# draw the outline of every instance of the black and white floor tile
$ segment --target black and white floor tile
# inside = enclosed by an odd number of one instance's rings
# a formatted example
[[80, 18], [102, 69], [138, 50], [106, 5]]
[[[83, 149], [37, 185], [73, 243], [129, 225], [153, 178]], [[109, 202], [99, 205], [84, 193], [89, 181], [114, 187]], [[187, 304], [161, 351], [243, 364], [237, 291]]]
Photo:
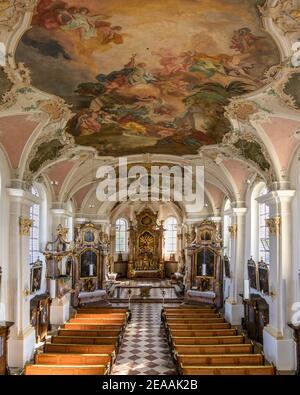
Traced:
[[112, 371], [112, 375], [173, 375], [177, 374], [176, 369], [171, 356], [164, 329], [162, 325], [160, 316], [161, 312], [161, 304], [148, 303], [146, 304], [140, 304], [136, 303], [131, 305], [132, 318], [126, 329], [121, 347], [116, 361]]

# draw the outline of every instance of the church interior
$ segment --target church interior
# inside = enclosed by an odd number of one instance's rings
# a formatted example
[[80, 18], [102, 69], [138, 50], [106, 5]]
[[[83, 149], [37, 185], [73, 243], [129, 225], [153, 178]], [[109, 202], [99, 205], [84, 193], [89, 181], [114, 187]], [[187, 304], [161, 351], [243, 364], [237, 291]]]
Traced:
[[[0, 5], [0, 375], [300, 375], [300, 245], [299, 240], [300, 202], [300, 0], [101, 0], [1, 0]], [[186, 178], [202, 187], [202, 200], [194, 206], [173, 191], [186, 184], [184, 170], [198, 167], [204, 171]], [[152, 196], [153, 185], [162, 178], [153, 176], [153, 167], [168, 172], [166, 183], [155, 184], [156, 195]], [[119, 161], [125, 158], [127, 173], [122, 172]], [[104, 180], [110, 168], [116, 177]]]

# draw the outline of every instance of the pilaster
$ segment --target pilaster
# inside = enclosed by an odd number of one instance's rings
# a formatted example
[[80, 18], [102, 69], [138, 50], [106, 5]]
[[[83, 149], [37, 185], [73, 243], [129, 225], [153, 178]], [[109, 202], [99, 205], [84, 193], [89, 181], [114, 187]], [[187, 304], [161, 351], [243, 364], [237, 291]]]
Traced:
[[264, 328], [264, 352], [268, 360], [274, 363], [279, 370], [295, 370], [296, 366], [296, 359], [290, 356], [295, 355], [295, 343], [292, 337], [292, 331], [287, 324], [291, 320], [293, 312], [292, 307], [293, 303], [296, 302], [296, 288], [292, 265], [292, 230], [291, 203], [295, 194], [294, 190], [280, 190], [273, 191], [257, 199], [259, 203], [265, 202], [269, 207], [270, 219], [266, 222], [269, 227], [270, 241], [270, 274], [269, 283], [270, 287], [269, 310], [269, 325]]
[[232, 325], [240, 325], [244, 311], [242, 303], [242, 298], [238, 295], [243, 292], [244, 271], [245, 239], [245, 221], [247, 210], [246, 208], [232, 208], [230, 213], [231, 221], [231, 225], [229, 226], [231, 249], [231, 279], [229, 297], [225, 303], [225, 317]]

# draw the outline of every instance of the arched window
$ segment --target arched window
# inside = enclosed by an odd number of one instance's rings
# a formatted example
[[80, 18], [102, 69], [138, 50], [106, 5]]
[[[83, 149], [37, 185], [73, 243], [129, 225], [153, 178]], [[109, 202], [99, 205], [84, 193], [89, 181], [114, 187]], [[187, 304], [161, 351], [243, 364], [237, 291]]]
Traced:
[[177, 222], [176, 218], [172, 217], [171, 217], [166, 220], [164, 225], [165, 231], [165, 253], [167, 254], [176, 253], [177, 251]]
[[119, 253], [123, 253], [127, 252], [127, 231], [128, 225], [126, 220], [122, 218], [116, 220], [116, 252]]
[[[33, 222], [33, 223], [30, 229], [29, 248], [29, 263], [33, 263], [36, 262], [39, 257], [40, 253], [40, 204], [33, 204], [30, 208], [30, 218]], [[39, 198], [39, 194], [38, 190], [34, 187], [33, 186], [31, 191], [33, 195]]]
[[[269, 229], [266, 223], [266, 221], [269, 217], [269, 208], [267, 204], [265, 203], [260, 203], [259, 206], [259, 220], [258, 224], [259, 228], [259, 259], [262, 259], [265, 263], [269, 264], [270, 262], [270, 248]], [[268, 193], [268, 191], [266, 187], [264, 187], [260, 193], [260, 197]]]

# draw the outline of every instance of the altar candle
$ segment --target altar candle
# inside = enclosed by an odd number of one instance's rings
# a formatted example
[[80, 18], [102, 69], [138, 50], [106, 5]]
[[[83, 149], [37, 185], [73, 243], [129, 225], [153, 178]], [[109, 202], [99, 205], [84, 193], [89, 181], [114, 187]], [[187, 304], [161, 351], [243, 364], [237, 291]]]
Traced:
[[89, 266], [89, 276], [93, 276], [93, 266], [91, 263]]
[[249, 280], [244, 280], [244, 299], [249, 299], [250, 291]]
[[205, 276], [206, 276], [206, 264], [204, 263], [202, 267], [202, 275]]

